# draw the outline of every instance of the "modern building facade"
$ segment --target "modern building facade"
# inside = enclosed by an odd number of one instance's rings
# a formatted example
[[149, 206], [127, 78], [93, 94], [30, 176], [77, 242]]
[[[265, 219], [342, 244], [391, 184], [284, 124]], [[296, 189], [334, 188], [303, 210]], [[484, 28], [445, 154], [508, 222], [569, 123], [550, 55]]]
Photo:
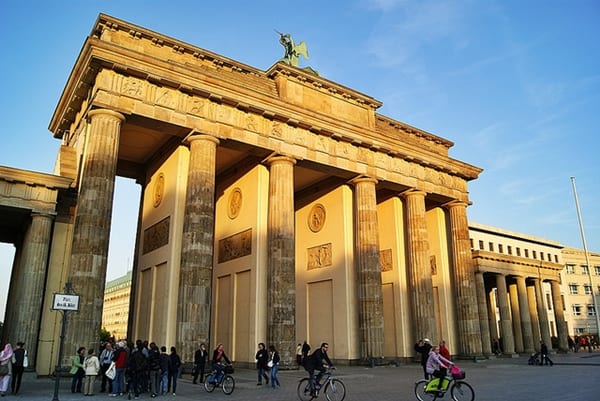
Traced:
[[130, 298], [132, 279], [132, 273], [131, 271], [122, 276], [107, 282], [105, 287], [103, 308], [102, 315], [102, 327], [109, 332], [116, 340], [123, 339], [128, 339], [127, 334], [130, 303]]

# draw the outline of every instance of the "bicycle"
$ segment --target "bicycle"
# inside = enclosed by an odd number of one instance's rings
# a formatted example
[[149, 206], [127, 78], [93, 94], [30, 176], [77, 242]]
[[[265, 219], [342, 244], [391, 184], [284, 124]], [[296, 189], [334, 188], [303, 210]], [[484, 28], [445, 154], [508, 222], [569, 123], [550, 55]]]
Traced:
[[[316, 383], [314, 393], [312, 390], [309, 378], [304, 378], [299, 381], [297, 392], [298, 396], [301, 401], [310, 401], [318, 397], [319, 391], [322, 387], [325, 395], [328, 401], [343, 401], [346, 394], [346, 389], [344, 383], [339, 379], [332, 377], [332, 372], [335, 368], [328, 368], [325, 373], [323, 385]], [[312, 377], [315, 379], [317, 375]]]
[[218, 371], [216, 369], [212, 369], [211, 372], [206, 375], [204, 382], [204, 387], [205, 391], [209, 392], [213, 392], [216, 387], [221, 386], [222, 390], [226, 395], [230, 395], [234, 391], [235, 385], [235, 379], [231, 375], [234, 371], [232, 365], [226, 365], [217, 376]]
[[475, 397], [474, 391], [471, 385], [464, 381], [465, 376], [465, 372], [459, 369], [455, 365], [451, 372], [451, 376], [445, 376], [442, 390], [438, 391], [439, 378], [435, 378], [428, 380], [424, 379], [418, 380], [415, 384], [415, 396], [420, 401], [433, 401], [437, 399], [442, 398], [449, 392], [454, 401], [473, 401]]

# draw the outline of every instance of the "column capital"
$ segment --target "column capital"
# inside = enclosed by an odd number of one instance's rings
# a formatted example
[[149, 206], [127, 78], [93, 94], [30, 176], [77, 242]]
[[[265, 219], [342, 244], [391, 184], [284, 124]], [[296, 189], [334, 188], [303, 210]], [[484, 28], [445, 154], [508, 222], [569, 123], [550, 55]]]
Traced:
[[212, 142], [218, 145], [220, 144], [220, 140], [214, 136], [207, 134], [201, 133], [194, 130], [183, 140], [183, 143], [188, 145], [192, 142], [198, 140], [204, 140]]
[[442, 205], [442, 207], [449, 209], [456, 207], [462, 207], [467, 208], [472, 203], [466, 201], [458, 200], [454, 199], [456, 200], [452, 200]]
[[296, 163], [296, 159], [290, 156], [274, 154], [265, 159], [265, 162], [270, 166], [277, 163], [285, 162], [290, 163], [293, 165], [297, 164]]
[[369, 176], [361, 175], [354, 178], [349, 181], [352, 185], [356, 185], [360, 183], [368, 182], [372, 182], [373, 184], [377, 184], [378, 182], [379, 181], [375, 178]]
[[401, 196], [405, 198], [407, 198], [413, 196], [421, 196], [425, 197], [427, 194], [427, 192], [416, 188], [411, 188], [409, 189], [404, 191], [398, 194]]
[[118, 119], [121, 121], [123, 121], [126, 119], [124, 115], [120, 113], [113, 110], [100, 108], [98, 109], [94, 109], [90, 110], [87, 114], [89, 117], [93, 117], [99, 115], [108, 115]]

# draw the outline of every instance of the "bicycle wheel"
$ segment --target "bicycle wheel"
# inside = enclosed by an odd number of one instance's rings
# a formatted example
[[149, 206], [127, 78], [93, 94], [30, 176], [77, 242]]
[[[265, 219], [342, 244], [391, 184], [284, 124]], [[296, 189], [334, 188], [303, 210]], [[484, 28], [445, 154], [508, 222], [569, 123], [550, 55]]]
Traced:
[[316, 398], [311, 395], [310, 383], [308, 379], [309, 378], [305, 378], [301, 379], [298, 385], [297, 392], [298, 398], [302, 401], [310, 401], [314, 398]]
[[455, 401], [473, 401], [475, 397], [474, 391], [472, 387], [467, 383], [463, 381], [455, 381], [450, 390], [451, 397]]
[[333, 379], [328, 381], [325, 387], [324, 392], [328, 401], [343, 401], [345, 397], [346, 393], [345, 385], [341, 380], [337, 379]]
[[204, 382], [204, 387], [207, 392], [213, 392], [216, 386], [214, 383], [211, 383], [212, 374], [210, 373], [206, 375]]
[[420, 401], [431, 401], [436, 399], [437, 397], [436, 393], [429, 393], [425, 392], [425, 390], [429, 381], [424, 379], [421, 379], [415, 383], [415, 394], [416, 398]]
[[223, 380], [221, 384], [222, 386], [222, 390], [225, 394], [230, 395], [234, 390], [235, 386], [235, 382], [234, 378], [230, 375], [226, 375], [223, 379]]

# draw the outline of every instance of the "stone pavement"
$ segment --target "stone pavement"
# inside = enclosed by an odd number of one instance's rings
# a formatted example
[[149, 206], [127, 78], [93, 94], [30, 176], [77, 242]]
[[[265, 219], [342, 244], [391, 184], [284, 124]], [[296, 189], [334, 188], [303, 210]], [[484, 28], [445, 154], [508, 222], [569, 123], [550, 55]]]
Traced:
[[[600, 377], [600, 349], [592, 353], [584, 352], [552, 355], [554, 366], [531, 366], [527, 364], [528, 357], [490, 359], [483, 361], [457, 361], [458, 365], [466, 371], [466, 381], [474, 387], [476, 400], [487, 401], [521, 401], [536, 400], [551, 401], [600, 400], [600, 389], [597, 382]], [[345, 401], [414, 401], [414, 382], [422, 377], [421, 366], [414, 362], [396, 367], [390, 366], [372, 368], [352, 366], [339, 366], [334, 375], [345, 383], [347, 392]], [[177, 394], [157, 397], [156, 401], [214, 400], [219, 401], [271, 401], [298, 400], [296, 390], [298, 381], [305, 376], [305, 371], [280, 371], [279, 376], [282, 385], [280, 389], [274, 390], [267, 386], [256, 386], [256, 370], [235, 369], [236, 388], [232, 395], [225, 395], [219, 387], [212, 393], [205, 392], [203, 386], [192, 384], [189, 374], [185, 374], [178, 382]], [[50, 378], [36, 378], [34, 374], [26, 374], [19, 395], [7, 395], [3, 400], [53, 401], [55, 382]], [[126, 400], [127, 396], [113, 398], [104, 393], [97, 393], [93, 398], [70, 392], [70, 378], [62, 377], [58, 397], [59, 401], [80, 400], [106, 401], [111, 400]], [[150, 394], [142, 394], [139, 400], [151, 400]], [[449, 394], [440, 400], [450, 401]], [[317, 400], [326, 401], [322, 393]]]

